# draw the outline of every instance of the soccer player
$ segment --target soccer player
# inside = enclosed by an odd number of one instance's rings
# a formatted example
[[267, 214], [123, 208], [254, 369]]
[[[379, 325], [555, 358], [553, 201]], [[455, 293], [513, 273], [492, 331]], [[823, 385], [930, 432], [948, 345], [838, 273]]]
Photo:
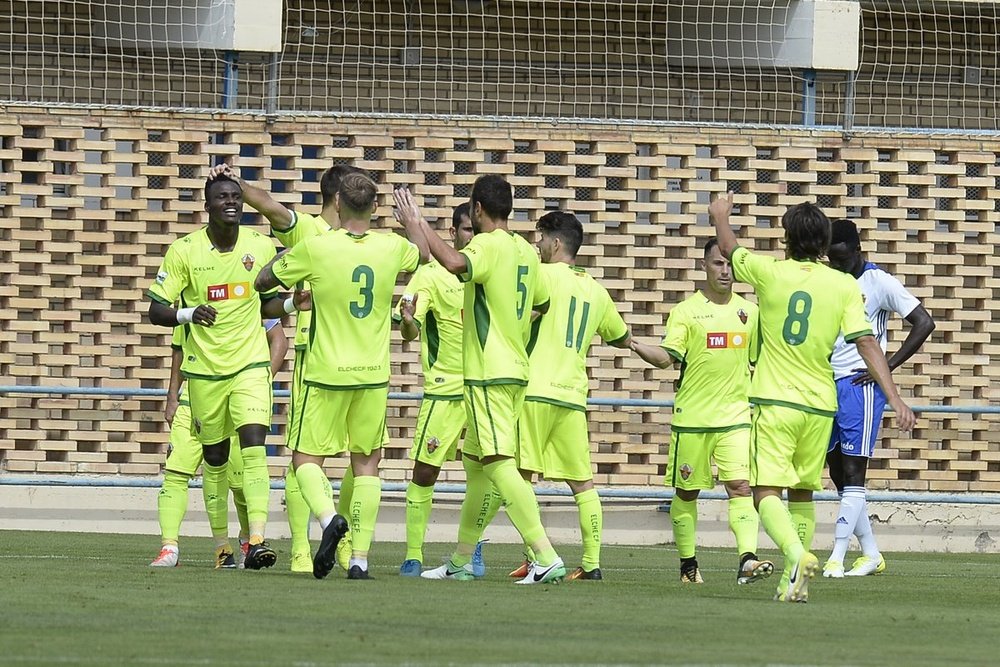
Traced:
[[605, 288], [575, 263], [578, 251], [583, 242], [583, 227], [579, 220], [569, 212], [553, 211], [541, 217], [537, 225], [540, 236], [537, 243], [541, 260], [540, 273], [548, 288], [551, 303], [547, 311], [534, 320], [527, 349], [529, 356], [529, 380], [519, 427], [518, 469], [543, 474], [547, 480], [564, 480], [572, 491], [578, 509], [583, 548], [582, 565], [569, 574], [569, 579], [601, 580], [600, 555], [603, 521], [601, 502], [593, 482], [586, 408], [589, 385], [586, 367], [587, 354], [595, 334], [612, 346], [627, 349], [631, 341], [629, 330]]
[[[824, 567], [823, 576], [834, 578], [845, 577], [843, 564], [852, 534], [858, 537], [862, 553], [845, 576], [862, 576], [884, 571], [885, 565], [873, 534], [867, 511], [865, 483], [867, 464], [874, 451], [886, 401], [885, 395], [866, 370], [856, 348], [840, 337], [836, 343], [831, 361], [837, 388], [838, 405], [827, 455], [831, 478], [841, 496], [833, 551]], [[909, 333], [898, 350], [887, 360], [890, 371], [902, 365], [917, 351], [935, 328], [935, 321], [918, 300], [893, 276], [864, 258], [856, 224], [848, 219], [832, 222], [832, 239], [828, 255], [830, 266], [856, 278], [864, 298], [866, 312], [883, 352], [888, 348], [887, 322], [893, 311], [910, 324]]]
[[[169, 445], [163, 480], [158, 496], [158, 513], [161, 532], [161, 551], [150, 567], [173, 567], [179, 564], [178, 540], [180, 526], [188, 508], [188, 483], [202, 464], [202, 446], [192, 434], [192, 425], [187, 387], [182, 387], [180, 367], [183, 362], [183, 328], [177, 327], [173, 332], [171, 365], [165, 411], [165, 419], [170, 426]], [[230, 569], [242, 565], [249, 547], [249, 526], [242, 486], [243, 470], [238, 441], [231, 439], [228, 466], [229, 488], [232, 493], [240, 524], [240, 553], [236, 558], [228, 539], [228, 507], [206, 497], [205, 506], [213, 510], [208, 519], [213, 535], [220, 544], [216, 552], [216, 568]], [[271, 359], [272, 377], [281, 369], [288, 346], [288, 342], [278, 319], [264, 322]], [[219, 516], [220, 506], [226, 510]]]
[[732, 291], [731, 262], [723, 256], [715, 237], [706, 242], [701, 265], [707, 277], [700, 290], [674, 307], [668, 316], [665, 336], [659, 347], [634, 341], [631, 348], [644, 360], [661, 369], [678, 362], [682, 371], [677, 383], [665, 483], [676, 489], [670, 507], [674, 538], [680, 558], [680, 580], [685, 583], [703, 583], [696, 556], [697, 500], [700, 490], [714, 488], [711, 465], [714, 460], [728, 497], [728, 524], [735, 537], [738, 555], [737, 584], [749, 583], [771, 575], [773, 563], [756, 558], [759, 524], [750, 489], [750, 367], [757, 357], [758, 307]]
[[467, 491], [461, 512], [459, 542], [450, 560], [440, 567], [422, 573], [422, 578], [471, 580], [471, 560], [478, 538], [472, 539], [481, 509], [474, 504], [482, 501], [491, 482], [506, 504], [508, 517], [537, 558], [520, 584], [530, 584], [557, 581], [566, 576], [565, 567], [546, 535], [532, 486], [520, 476], [515, 461], [517, 453], [517, 423], [521, 414], [528, 377], [528, 358], [525, 346], [533, 309], [544, 313], [549, 299], [544, 285], [539, 279], [539, 258], [529, 243], [506, 228], [513, 204], [512, 187], [498, 175], [484, 175], [475, 180], [470, 200], [470, 212], [474, 233], [472, 241], [459, 252], [438, 236], [421, 216], [411, 193], [404, 187], [393, 192], [400, 216], [411, 239], [421, 239], [441, 265], [465, 283], [463, 312], [463, 364], [467, 433], [462, 452], [467, 476]]
[[242, 190], [236, 182], [222, 175], [205, 182], [205, 206], [209, 219], [207, 226], [172, 242], [147, 294], [150, 298], [149, 319], [155, 325], [184, 328], [184, 360], [180, 370], [187, 381], [194, 434], [203, 447], [205, 496], [213, 503], [227, 504], [230, 438], [235, 431], [239, 437], [250, 537], [245, 567], [256, 570], [275, 564], [276, 554], [264, 541], [268, 509], [269, 481], [264, 442], [270, 425], [272, 405], [270, 357], [261, 319], [278, 319], [293, 307], [293, 299], [281, 300], [275, 290], [258, 296], [252, 285], [262, 266], [276, 254], [271, 239], [239, 224], [243, 208]]
[[292, 444], [292, 462], [301, 495], [323, 528], [323, 536], [313, 560], [313, 576], [323, 579], [332, 568], [338, 544], [349, 526], [337, 510], [327, 491], [330, 482], [321, 468], [325, 458], [349, 450], [355, 481], [349, 511], [353, 545], [348, 572], [348, 579], [369, 579], [368, 556], [380, 503], [381, 485], [378, 470], [385, 427], [390, 367], [389, 363], [391, 300], [397, 274], [415, 270], [427, 253], [397, 234], [370, 232], [370, 221], [376, 205], [377, 186], [366, 176], [351, 173], [342, 179], [336, 202], [341, 229], [314, 236], [277, 258], [258, 275], [255, 288], [265, 293], [280, 285], [292, 285], [303, 280], [310, 281], [313, 315], [303, 393], [293, 418], [300, 424]]
[[[421, 357], [424, 380], [424, 394], [417, 420], [416, 435], [410, 454], [414, 461], [412, 477], [406, 492], [407, 550], [399, 572], [403, 576], [419, 577], [422, 570], [424, 540], [431, 512], [433, 491], [443, 463], [455, 459], [466, 418], [463, 400], [462, 337], [462, 312], [464, 288], [460, 280], [436, 262], [432, 261], [418, 269], [406, 287], [393, 318], [398, 322], [403, 339], [409, 341], [421, 337]], [[450, 237], [456, 250], [462, 250], [474, 236], [467, 202], [454, 209]], [[479, 557], [474, 553], [473, 564], [480, 564], [476, 576], [485, 575], [481, 560], [481, 543], [478, 543]], [[499, 503], [499, 496], [491, 492], [491, 502]]]
[[[739, 245], [729, 222], [734, 197], [731, 193], [710, 203], [709, 211], [723, 256], [731, 260], [734, 277], [753, 286], [758, 297], [761, 344], [759, 359], [751, 382], [750, 401], [757, 406], [752, 422], [750, 483], [762, 525], [784, 555], [787, 585], [779, 589], [778, 599], [791, 602], [806, 602], [809, 582], [819, 570], [818, 559], [809, 551], [815, 527], [814, 491], [821, 489], [821, 473], [837, 406], [836, 390], [829, 359], [841, 330], [845, 341], [855, 345], [872, 377], [879, 383], [895, 412], [900, 430], [909, 431], [916, 422], [913, 413], [900, 397], [865, 314], [861, 293], [855, 280], [818, 262], [830, 247], [830, 221], [816, 205], [807, 202], [789, 208], [782, 218], [787, 258], [782, 260], [753, 253]], [[788, 508], [781, 501], [782, 490], [788, 489]]]
[[[364, 174], [363, 170], [347, 165], [335, 165], [326, 170], [320, 180], [322, 212], [317, 216], [289, 209], [271, 197], [267, 192], [240, 179], [230, 165], [220, 164], [211, 173], [223, 173], [238, 181], [243, 189], [245, 201], [266, 218], [275, 237], [287, 248], [293, 248], [306, 239], [340, 227], [336, 203], [336, 196], [344, 176], [354, 173]], [[285, 501], [291, 536], [291, 549], [290, 568], [292, 572], [309, 573], [314, 571], [309, 540], [309, 509], [302, 497], [291, 462], [285, 475]], [[295, 418], [297, 405], [304, 390], [303, 382], [312, 314], [311, 310], [300, 310], [296, 316], [295, 355], [290, 403], [286, 431], [286, 443], [290, 448], [297, 435], [299, 425]], [[342, 481], [337, 507], [341, 515], [347, 515], [353, 483], [353, 474], [349, 465]], [[337, 561], [346, 571], [351, 550], [351, 536], [347, 532], [338, 545]], [[309, 284], [304, 282], [296, 286], [302, 290], [309, 290]]]

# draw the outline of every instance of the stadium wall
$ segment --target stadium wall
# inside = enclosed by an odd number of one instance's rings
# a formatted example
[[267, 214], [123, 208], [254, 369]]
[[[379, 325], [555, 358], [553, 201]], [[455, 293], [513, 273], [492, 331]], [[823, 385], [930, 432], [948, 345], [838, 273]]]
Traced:
[[[923, 348], [895, 377], [905, 396], [916, 405], [986, 405], [998, 394], [1000, 370], [989, 362], [999, 354], [1000, 305], [997, 301], [1000, 204], [1000, 138], [983, 136], [853, 135], [825, 132], [495, 122], [330, 118], [293, 118], [6, 107], [0, 127], [0, 373], [10, 385], [165, 388], [169, 362], [168, 331], [146, 323], [143, 294], [170, 242], [204, 223], [201, 189], [210, 164], [232, 159], [250, 179], [290, 206], [316, 210], [319, 174], [331, 164], [344, 161], [369, 170], [380, 186], [379, 226], [397, 227], [391, 216], [391, 187], [407, 183], [423, 198], [427, 218], [440, 230], [479, 174], [500, 172], [515, 185], [515, 230], [529, 233], [545, 209], [568, 207], [585, 220], [586, 242], [580, 262], [608, 287], [636, 336], [658, 341], [667, 311], [697, 287], [700, 247], [712, 233], [704, 212], [712, 192], [735, 190], [743, 241], [758, 250], [781, 254], [780, 217], [787, 205], [813, 199], [831, 215], [857, 219], [869, 257], [898, 275], [935, 316], [939, 327]], [[165, 456], [166, 436], [161, 400], [142, 398], [71, 398], [0, 395], [0, 471], [11, 473], [156, 475]], [[924, 414], [912, 436], [903, 439], [888, 423], [869, 477], [873, 490], [1000, 492], [1000, 441], [997, 415]], [[646, 486], [662, 484], [670, 410], [600, 407], [589, 413], [598, 485]], [[595, 345], [589, 365], [593, 397], [671, 399], [675, 372], [652, 369], [624, 351]], [[386, 480], [405, 480], [417, 403], [392, 403], [388, 422], [392, 441], [382, 466]], [[420, 391], [418, 349], [394, 336], [392, 390]], [[276, 415], [271, 474], [280, 475], [289, 459], [283, 443], [284, 414]], [[460, 480], [460, 466], [450, 466], [442, 479]], [[890, 331], [895, 345], [901, 340], [898, 320]], [[287, 388], [289, 368], [276, 379]]]

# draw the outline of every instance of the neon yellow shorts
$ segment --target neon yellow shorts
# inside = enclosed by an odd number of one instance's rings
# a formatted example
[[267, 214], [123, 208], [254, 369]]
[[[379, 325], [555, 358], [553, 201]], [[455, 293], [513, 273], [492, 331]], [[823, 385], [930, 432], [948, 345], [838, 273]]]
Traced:
[[751, 438], [750, 485], [815, 490], [822, 490], [822, 473], [834, 418], [784, 406], [768, 405], [758, 405], [752, 420]]
[[[203, 461], [203, 447], [192, 434], [191, 414], [187, 391], [187, 385], [185, 384], [179, 400], [179, 405], [172, 423], [168, 443], [168, 451], [164, 470], [194, 477]], [[230, 439], [230, 454], [228, 472], [230, 488], [242, 489], [243, 463], [237, 436]]]
[[245, 369], [232, 377], [223, 380], [189, 379], [187, 383], [189, 392], [194, 434], [198, 441], [207, 445], [217, 444], [230, 437], [242, 426], [250, 424], [259, 424], [269, 428], [271, 423], [272, 398], [270, 368], [266, 366]]
[[593, 478], [587, 418], [586, 411], [527, 399], [524, 404], [519, 425], [519, 435], [518, 468], [542, 473], [547, 480], [587, 481]]
[[422, 401], [417, 419], [415, 440], [410, 452], [410, 457], [414, 460], [439, 468], [447, 461], [455, 460], [461, 435], [466, 423], [465, 407], [461, 399], [449, 400], [426, 398]]
[[297, 409], [300, 405], [304, 388], [303, 380], [305, 371], [307, 348], [296, 348], [290, 396], [290, 400], [286, 430], [286, 446], [292, 449], [292, 443], [297, 440], [300, 421], [297, 417]]
[[749, 479], [750, 438], [750, 424], [722, 431], [696, 432], [672, 430], [670, 447], [664, 483], [668, 486], [685, 490], [712, 489], [715, 484], [712, 472], [713, 458], [718, 470], [718, 479], [722, 482]]
[[345, 451], [367, 455], [381, 447], [387, 438], [386, 413], [388, 387], [358, 389], [334, 390], [306, 385], [302, 395], [301, 405], [297, 407], [295, 419], [302, 419], [296, 440], [289, 443], [292, 449], [313, 456], [334, 456]]
[[517, 456], [517, 425], [523, 406], [525, 391], [525, 386], [510, 384], [497, 384], [485, 386], [465, 386], [464, 391], [466, 415], [468, 426], [463, 452], [478, 458], [497, 455], [513, 458]]

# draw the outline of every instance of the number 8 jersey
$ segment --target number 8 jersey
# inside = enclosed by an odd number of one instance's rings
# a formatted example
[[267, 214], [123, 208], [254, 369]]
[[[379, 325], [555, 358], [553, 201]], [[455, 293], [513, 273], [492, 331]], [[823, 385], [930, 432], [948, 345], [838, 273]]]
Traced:
[[733, 253], [731, 260], [735, 279], [752, 285], [758, 298], [761, 352], [751, 384], [750, 397], [754, 404], [784, 406], [833, 417], [837, 408], [837, 398], [830, 358], [839, 334], [849, 343], [873, 332], [866, 316], [861, 292], [855, 278], [816, 262], [789, 259], [781, 260], [753, 253], [739, 246]]
[[390, 374], [390, 329], [391, 301], [398, 273], [415, 271], [419, 262], [419, 252], [416, 246], [395, 233], [373, 232], [357, 235], [338, 229], [304, 240], [273, 264], [274, 276], [287, 287], [305, 279], [311, 285], [313, 318], [308, 341], [309, 358], [304, 380], [307, 385], [330, 389], [365, 389], [388, 386]]

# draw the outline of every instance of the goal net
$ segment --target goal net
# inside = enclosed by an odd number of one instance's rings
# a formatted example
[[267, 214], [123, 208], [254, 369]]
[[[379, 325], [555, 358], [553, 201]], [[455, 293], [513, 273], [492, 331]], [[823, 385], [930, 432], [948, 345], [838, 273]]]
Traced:
[[219, 21], [234, 0], [0, 0], [6, 19], [0, 19], [0, 102], [166, 108], [310, 114], [338, 113], [541, 118], [782, 126], [889, 127], [998, 131], [997, 4], [992, 2], [862, 0], [858, 70], [811, 72], [782, 62], [781, 52], [796, 2], [789, 0], [403, 0], [346, 1], [286, 0], [281, 6], [280, 48], [273, 54], [250, 48], [209, 48], [212, 38], [228, 29]]

